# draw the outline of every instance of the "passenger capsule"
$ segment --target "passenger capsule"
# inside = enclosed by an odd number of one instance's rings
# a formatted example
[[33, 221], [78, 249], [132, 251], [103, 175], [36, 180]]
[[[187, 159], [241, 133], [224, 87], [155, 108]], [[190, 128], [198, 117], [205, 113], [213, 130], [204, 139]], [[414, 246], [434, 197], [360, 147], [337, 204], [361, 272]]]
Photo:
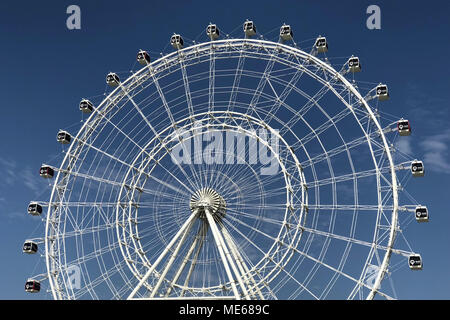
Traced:
[[426, 206], [417, 206], [415, 209], [415, 217], [418, 222], [428, 222], [429, 218], [429, 216], [428, 211]]
[[51, 167], [43, 165], [40, 169], [40, 176], [44, 178], [52, 178], [54, 175], [54, 171]]
[[211, 24], [207, 26], [206, 32], [207, 36], [212, 40], [215, 40], [219, 38], [220, 34], [219, 30], [215, 24]]
[[389, 99], [389, 94], [387, 85], [383, 84], [381, 84], [376, 87], [376, 94], [377, 98], [381, 101], [384, 101]]
[[411, 133], [411, 128], [410, 124], [408, 120], [407, 120], [402, 119], [397, 122], [397, 128], [400, 136], [409, 136]]
[[360, 61], [358, 57], [352, 57], [348, 60], [347, 64], [348, 64], [349, 71], [354, 73], [356, 72], [360, 72], [361, 70], [361, 65]]
[[57, 141], [61, 143], [62, 144], [69, 144], [71, 140], [71, 135], [67, 132], [62, 130], [58, 132], [57, 137]]
[[145, 51], [144, 50], [140, 50], [137, 55], [137, 61], [142, 65], [148, 65], [150, 62], [150, 58], [149, 54]]
[[31, 279], [28, 279], [25, 285], [25, 291], [29, 293], [37, 293], [41, 290], [40, 289], [41, 286], [39, 281]]
[[281, 39], [285, 41], [292, 40], [293, 38], [293, 32], [290, 26], [291, 25], [283, 25], [280, 29], [280, 35]]
[[39, 203], [35, 202], [31, 202], [28, 206], [28, 208], [27, 210], [30, 215], [36, 216], [41, 215], [43, 210], [41, 205]]
[[423, 265], [421, 257], [419, 254], [413, 254], [408, 257], [408, 262], [410, 269], [415, 270], [421, 270], [423, 267]]
[[119, 76], [115, 73], [109, 73], [106, 77], [106, 82], [109, 86], [114, 87], [115, 87], [119, 86], [120, 82], [120, 80]]
[[253, 21], [249, 21], [247, 20], [243, 25], [243, 30], [246, 36], [249, 37], [254, 36], [256, 33], [257, 32], [255, 24], [254, 25]]
[[178, 34], [173, 34], [175, 35], [172, 35], [170, 42], [173, 48], [178, 50], [183, 48], [184, 42], [182, 37]]
[[93, 104], [88, 100], [86, 99], [82, 99], [79, 105], [79, 109], [84, 113], [91, 113], [93, 110]]
[[23, 245], [22, 251], [25, 253], [29, 254], [33, 254], [37, 253], [38, 249], [38, 245], [35, 242], [27, 240]]
[[416, 177], [420, 177], [424, 176], [424, 166], [422, 161], [418, 161], [416, 160], [411, 163], [411, 171], [413, 176]]
[[324, 53], [328, 51], [328, 45], [327, 41], [325, 37], [319, 37], [316, 39], [315, 46], [316, 50], [320, 53]]

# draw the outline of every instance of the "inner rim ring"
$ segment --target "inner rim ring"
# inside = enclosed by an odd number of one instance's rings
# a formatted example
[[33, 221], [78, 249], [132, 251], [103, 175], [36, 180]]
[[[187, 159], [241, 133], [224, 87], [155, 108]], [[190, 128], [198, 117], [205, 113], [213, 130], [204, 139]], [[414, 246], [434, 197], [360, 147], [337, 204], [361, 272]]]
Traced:
[[[161, 142], [148, 153], [148, 162], [142, 161], [138, 170], [139, 174], [130, 178], [131, 168], [125, 177], [124, 181], [133, 181], [132, 185], [124, 184], [120, 193], [117, 208], [117, 231], [122, 252], [127, 263], [134, 275], [140, 280], [143, 276], [133, 263], [128, 263], [138, 256], [147, 266], [151, 266], [151, 262], [146, 257], [140, 241], [136, 224], [132, 222], [137, 220], [137, 213], [139, 205], [140, 178], [144, 176], [144, 183], [151, 173], [143, 173], [153, 160], [157, 162], [169, 153], [165, 152], [161, 158], [155, 160], [156, 155], [173, 142], [178, 142], [178, 135], [169, 126], [143, 148], [143, 153], [154, 140], [161, 137], [166, 132], [171, 131]], [[251, 136], [253, 133], [237, 125], [236, 119], [244, 123], [249, 123], [268, 130], [282, 141], [296, 165], [295, 169], [302, 182], [300, 189], [302, 201], [302, 206], [294, 208], [293, 204], [294, 192], [290, 183], [291, 177], [281, 158], [277, 155], [277, 159], [284, 177], [286, 186], [286, 199], [285, 220], [298, 213], [298, 224], [301, 225], [305, 218], [307, 209], [307, 202], [306, 183], [301, 166], [293, 151], [282, 137], [273, 129], [261, 120], [252, 117], [248, 115], [229, 111], [225, 112], [219, 111], [200, 113], [176, 122], [176, 128], [189, 128], [193, 122], [200, 119], [206, 123], [201, 125], [208, 130], [214, 130], [214, 126], [219, 130], [233, 129]], [[280, 242], [282, 244], [286, 237], [286, 228], [281, 227], [276, 239], [263, 257], [255, 265], [253, 269], [265, 267], [272, 261]], [[279, 260], [274, 269], [270, 271], [261, 281], [266, 283], [274, 278], [281, 270], [281, 262], [287, 263], [294, 252], [285, 252]], [[300, 240], [301, 228], [295, 228], [294, 235], [288, 239], [293, 247]], [[135, 249], [133, 253], [122, 245], [128, 241], [133, 243]], [[212, 117], [216, 121], [223, 119], [223, 122], [214, 124], [208, 123]], [[271, 146], [257, 136], [253, 137], [266, 144], [269, 149]], [[129, 196], [126, 201], [121, 200], [122, 195]], [[121, 233], [131, 235], [127, 238], [122, 238]], [[231, 119], [235, 122], [235, 126], [226, 121]], [[141, 158], [142, 153], [135, 158]], [[122, 212], [123, 219], [119, 218]]]

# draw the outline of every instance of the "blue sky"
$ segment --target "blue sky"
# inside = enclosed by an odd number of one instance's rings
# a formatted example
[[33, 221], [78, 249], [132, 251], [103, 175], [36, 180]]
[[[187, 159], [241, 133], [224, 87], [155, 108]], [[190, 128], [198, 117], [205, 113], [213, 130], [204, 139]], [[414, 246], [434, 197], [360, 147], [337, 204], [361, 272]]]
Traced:
[[[406, 189], [419, 202], [428, 206], [431, 217], [429, 224], [411, 224], [406, 231], [407, 239], [424, 260], [424, 270], [414, 273], [406, 267], [395, 273], [394, 284], [398, 297], [404, 299], [449, 299], [450, 273], [450, 232], [449, 195], [450, 185], [450, 130], [446, 124], [450, 119], [450, 84], [448, 79], [450, 48], [448, 41], [450, 4], [443, 1], [428, 1], [425, 7], [422, 1], [248, 1], [207, 2], [203, 1], [36, 1], [17, 2], [8, 0], [0, 3], [1, 76], [0, 81], [2, 108], [0, 132], [0, 163], [3, 170], [3, 178], [0, 187], [0, 276], [1, 283], [0, 299], [30, 299], [23, 289], [24, 281], [36, 270], [43, 270], [43, 263], [36, 264], [37, 259], [24, 256], [21, 247], [24, 239], [37, 236], [39, 220], [28, 216], [26, 210], [29, 200], [49, 198], [49, 187], [37, 174], [41, 163], [60, 157], [61, 147], [54, 139], [59, 129], [77, 126], [81, 119], [78, 104], [81, 98], [102, 95], [105, 88], [104, 77], [109, 71], [126, 72], [134, 65], [137, 52], [140, 48], [156, 52], [170, 52], [169, 39], [174, 32], [205, 42], [204, 30], [209, 22], [215, 23], [226, 33], [241, 29], [244, 19], [253, 19], [261, 33], [274, 37], [283, 22], [291, 24], [297, 42], [325, 35], [330, 43], [329, 57], [357, 56], [362, 59], [363, 69], [362, 79], [371, 82], [386, 82], [389, 86], [391, 99], [379, 107], [381, 111], [408, 119], [412, 122], [413, 133], [400, 147], [425, 163], [426, 175], [421, 179], [410, 179]], [[67, 30], [66, 25], [66, 7], [75, 3], [81, 7], [81, 30]], [[381, 7], [381, 30], [366, 29], [366, 7], [375, 3]]]

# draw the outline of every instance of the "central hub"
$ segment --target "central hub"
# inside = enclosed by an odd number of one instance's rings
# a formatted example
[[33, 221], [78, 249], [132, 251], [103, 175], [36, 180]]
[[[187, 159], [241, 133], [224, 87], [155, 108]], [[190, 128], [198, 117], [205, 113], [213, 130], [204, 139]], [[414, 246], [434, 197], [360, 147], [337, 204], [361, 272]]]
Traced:
[[194, 193], [191, 197], [190, 204], [190, 208], [192, 212], [197, 211], [200, 218], [206, 219], [206, 210], [208, 210], [211, 214], [215, 220], [221, 219], [225, 216], [226, 210], [226, 202], [220, 194], [214, 190], [210, 188], [202, 188]]

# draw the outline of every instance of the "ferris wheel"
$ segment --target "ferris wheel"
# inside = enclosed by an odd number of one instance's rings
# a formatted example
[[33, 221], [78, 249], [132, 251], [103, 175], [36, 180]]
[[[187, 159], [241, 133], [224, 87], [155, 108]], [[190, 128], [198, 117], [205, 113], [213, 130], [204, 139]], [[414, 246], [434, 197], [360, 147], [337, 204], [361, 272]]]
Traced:
[[258, 33], [252, 20], [243, 24], [243, 36], [234, 38], [222, 33], [214, 23], [207, 26], [205, 42], [190, 41], [175, 33], [169, 40], [174, 51], [153, 60], [149, 51], [139, 50], [135, 68], [131, 74], [109, 73], [105, 79], [110, 89], [99, 100], [82, 99], [78, 108], [86, 117], [77, 133], [59, 130], [56, 140], [64, 145], [63, 161], [58, 165], [42, 164], [39, 175], [53, 182], [49, 201], [32, 201], [27, 208], [30, 215], [41, 216], [45, 224], [45, 235], [24, 241], [23, 251], [30, 254], [40, 252], [45, 261], [47, 272], [27, 279], [25, 290], [38, 293], [44, 283], [54, 299], [351, 299], [396, 298], [382, 282], [391, 275], [394, 258], [415, 271], [422, 268], [422, 257], [411, 249], [396, 247], [403, 221], [428, 222], [428, 209], [418, 203], [401, 204], [398, 195], [404, 191], [401, 179], [424, 176], [424, 163], [410, 158], [399, 162], [391, 141], [412, 134], [409, 120], [386, 118], [379, 109], [389, 95], [387, 84], [374, 84], [356, 80], [363, 67], [358, 57], [351, 56], [335, 63], [327, 55], [329, 44], [323, 35], [302, 46], [295, 43], [291, 26], [285, 24], [279, 29], [278, 40], [268, 40]]

